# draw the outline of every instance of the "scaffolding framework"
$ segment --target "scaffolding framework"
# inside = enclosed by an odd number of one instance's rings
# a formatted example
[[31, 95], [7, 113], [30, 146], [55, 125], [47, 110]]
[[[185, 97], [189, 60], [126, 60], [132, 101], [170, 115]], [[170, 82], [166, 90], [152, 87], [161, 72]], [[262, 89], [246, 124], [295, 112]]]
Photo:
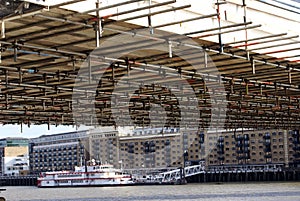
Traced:
[[[144, 44], [138, 42], [122, 49], [128, 50], [140, 48], [138, 52], [133, 52], [119, 58], [102, 58], [101, 62], [109, 66], [104, 73], [93, 69], [93, 62], [83, 68], [84, 61], [93, 61], [90, 53], [103, 42], [119, 34], [135, 36], [138, 30], [160, 28], [182, 23], [210, 18], [218, 18], [220, 12], [179, 21], [170, 22], [154, 26], [151, 21], [152, 16], [188, 8], [192, 5], [172, 6], [175, 1], [168, 1], [117, 13], [101, 17], [99, 11], [123, 5], [131, 4], [139, 1], [124, 1], [123, 3], [97, 8], [81, 13], [63, 9], [59, 5], [48, 8], [40, 8], [30, 12], [5, 16], [1, 20], [0, 97], [0, 123], [5, 124], [17, 124], [30, 126], [32, 124], [65, 125], [77, 125], [82, 124], [89, 125], [116, 126], [116, 120], [112, 113], [112, 101], [117, 83], [121, 83], [123, 77], [128, 75], [132, 72], [140, 72], [133, 75], [136, 80], [141, 86], [134, 94], [127, 103], [130, 117], [135, 124], [141, 126], [150, 126], [149, 112], [153, 104], [159, 105], [168, 114], [164, 127], [178, 127], [184, 110], [189, 106], [188, 99], [184, 97], [174, 97], [174, 93], [162, 86], [168, 82], [181, 82], [182, 79], [186, 79], [197, 97], [199, 113], [195, 112], [189, 115], [192, 126], [206, 128], [213, 126], [218, 126], [218, 122], [212, 122], [212, 95], [218, 96], [219, 92], [207, 88], [218, 89], [218, 84], [223, 83], [225, 90], [226, 101], [219, 104], [226, 104], [225, 123], [224, 128], [229, 129], [242, 128], [283, 128], [288, 129], [297, 128], [300, 122], [299, 114], [300, 110], [300, 66], [299, 61], [292, 61], [288, 58], [295, 58], [300, 55], [293, 55], [286, 57], [272, 57], [267, 55], [284, 52], [299, 51], [300, 47], [284, 49], [284, 47], [293, 44], [297, 45], [300, 41], [295, 40], [298, 36], [281, 33], [222, 44], [222, 35], [231, 32], [258, 28], [263, 25], [245, 21], [241, 23], [210, 28], [184, 34], [191, 37], [199, 45], [191, 48], [203, 48], [204, 52], [202, 62], [197, 64], [204, 67], [199, 75], [186, 60], [173, 53], [173, 49], [180, 43], [176, 39], [166, 40], [168, 44], [165, 52], [141, 48]], [[77, 92], [80, 101], [89, 100], [89, 97], [94, 97], [94, 105], [96, 116], [79, 115], [87, 108], [77, 108], [75, 119], [73, 109], [74, 101], [73, 96], [74, 88], [83, 88]], [[170, 69], [180, 76], [171, 80], [166, 79], [158, 85], [146, 72], [150, 70], [156, 72], [159, 76], [168, 75], [168, 71], [162, 69]], [[124, 15], [128, 12], [132, 13], [142, 10], [148, 10], [157, 7], [161, 10], [119, 19], [113, 21], [112, 17]], [[88, 86], [75, 86], [77, 78], [91, 82], [99, 82], [96, 92]], [[149, 22], [144, 26], [136, 25], [127, 21], [146, 17]], [[267, 50], [277, 45], [272, 42], [283, 41], [280, 45], [283, 49], [275, 51]], [[218, 35], [220, 40], [216, 43], [204, 39], [213, 35]], [[156, 124], [160, 124], [162, 114], [157, 112], [152, 120], [157, 120]], [[124, 87], [120, 92], [128, 99], [127, 91], [131, 89]], [[78, 71], [87, 72], [88, 77], [78, 77]], [[145, 40], [162, 40], [154, 34], [152, 39], [145, 36]], [[211, 58], [215, 66], [211, 67], [206, 59]], [[216, 77], [212, 73], [216, 67], [220, 76]], [[189, 55], [189, 60], [197, 60], [196, 55]], [[186, 103], [183, 106], [179, 104], [177, 98]], [[126, 121], [118, 120], [122, 125], [126, 127]], [[266, 50], [263, 54], [255, 52], [258, 50]], [[110, 51], [116, 51], [117, 47], [112, 46]], [[209, 87], [205, 80], [212, 80]], [[258, 44], [266, 44], [262, 47], [254, 47]], [[143, 81], [154, 84], [143, 85]], [[96, 16], [88, 14], [96, 11]], [[294, 42], [287, 41], [294, 38]], [[97, 80], [101, 74], [101, 80]], [[163, 7], [169, 5], [173, 7]]]

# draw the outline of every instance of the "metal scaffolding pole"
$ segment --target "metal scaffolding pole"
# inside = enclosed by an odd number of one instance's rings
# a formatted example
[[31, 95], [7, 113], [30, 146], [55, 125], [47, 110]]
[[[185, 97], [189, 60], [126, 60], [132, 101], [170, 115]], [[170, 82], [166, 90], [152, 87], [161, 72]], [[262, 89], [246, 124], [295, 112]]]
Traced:
[[300, 41], [293, 41], [295, 42], [284, 43], [273, 45], [261, 47], [257, 48], [249, 49], [249, 51], [255, 51], [265, 49], [272, 48], [280, 46], [281, 48], [281, 46], [285, 46], [295, 44], [299, 44], [300, 42]]
[[[152, 11], [151, 16], [160, 14], [174, 11], [179, 10], [180, 10], [191, 7], [191, 5], [185, 5], [183, 6], [175, 7], [168, 9], [163, 10], [155, 12], [153, 12]], [[140, 18], [147, 17], [149, 16], [149, 12], [148, 14], [144, 14], [136, 16], [123, 19], [118, 20], [118, 22], [122, 21], [125, 22], [123, 21], [128, 21]], [[108, 24], [113, 23], [115, 22], [108, 22]]]
[[87, 0], [71, 0], [73, 1], [69, 1], [58, 4], [51, 6], [50, 5], [50, 9], [55, 8], [56, 8], [69, 5], [81, 2], [86, 1]]
[[100, 45], [100, 39], [102, 36], [102, 31], [103, 33], [102, 27], [100, 15], [100, 10], [98, 8], [100, 7], [100, 2], [101, 1], [97, 0], [96, 5], [96, 7], [98, 10], [96, 12], [97, 19], [95, 27], [96, 41], [96, 47], [99, 47]]
[[[245, 25], [245, 52], [246, 50], [248, 60], [250, 60], [248, 48], [248, 36], [247, 25]], [[246, 16], [247, 12], [247, 9], [246, 0], [242, 0], [242, 6], [244, 10], [244, 13], [243, 20], [245, 24], [247, 20], [247, 14]]]
[[217, 14], [209, 14], [211, 15], [206, 15], [198, 17], [188, 19], [174, 22], [167, 23], [155, 26], [152, 27], [154, 28], [158, 28], [174, 25], [179, 24], [181, 23], [193, 21], [206, 18], [213, 17], [217, 16]]
[[153, 8], [166, 5], [171, 4], [177, 2], [174, 0], [170, 1], [164, 2], [163, 3], [159, 3], [143, 7], [140, 7], [135, 9], [123, 11], [124, 12], [119, 12], [111, 14], [104, 16], [101, 17], [104, 19], [105, 19], [117, 16], [128, 14], [135, 12], [138, 12], [139, 11]]
[[132, 0], [128, 1], [125, 1], [120, 3], [114, 4], [99, 8], [88, 10], [77, 14], [87, 14], [98, 11], [99, 9], [99, 11], [108, 9], [121, 6], [134, 3], [143, 1], [145, 0]]
[[[202, 33], [206, 32], [215, 31], [219, 29], [218, 26], [217, 28], [213, 28], [204, 30], [196, 31], [183, 34], [185, 35], [190, 35]], [[248, 24], [252, 24], [252, 22], [248, 22], [244, 23], [240, 23], [231, 25], [223, 26], [222, 25], [221, 29], [233, 28], [234, 27], [243, 26], [247, 24], [248, 26]], [[216, 16], [218, 15], [216, 14], [215, 14]]]
[[[247, 40], [248, 42], [251, 41], [260, 40], [270, 38], [283, 36], [288, 34], [286, 33], [282, 33], [280, 34], [269, 35], [261, 37], [260, 37], [249, 39]], [[241, 41], [236, 41], [228, 43], [226, 43], [226, 46], [234, 44], [242, 43], [246, 41], [246, 40], [239, 40]]]
[[[247, 44], [248, 48], [250, 46], [262, 44], [266, 43], [275, 42], [282, 40], [286, 40], [290, 39], [297, 38], [300, 36], [298, 35], [294, 35], [296, 36], [291, 36], [287, 37], [277, 38], [275, 39], [262, 41], [250, 43]], [[229, 48], [237, 48], [245, 46], [245, 44], [241, 44], [243, 45], [238, 45], [230, 47], [226, 47]]]
[[293, 58], [300, 57], [300, 55], [294, 55], [290, 56], [280, 57], [267, 59], [265, 60], [269, 61], [275, 61], [289, 59]]
[[[224, 34], [233, 32], [240, 31], [244, 30], [246, 28], [237, 28], [239, 29], [234, 29], [226, 31], [223, 31], [215, 33], [198, 36], [195, 36], [195, 38], [201, 38], [208, 37], [220, 34]], [[251, 29], [260, 27], [263, 25], [258, 24], [260, 25], [247, 26], [246, 29]]]
[[271, 54], [275, 54], [285, 52], [297, 50], [300, 50], [300, 47], [295, 48], [281, 50], [273, 51], [262, 53], [260, 54], [266, 54], [264, 55]]

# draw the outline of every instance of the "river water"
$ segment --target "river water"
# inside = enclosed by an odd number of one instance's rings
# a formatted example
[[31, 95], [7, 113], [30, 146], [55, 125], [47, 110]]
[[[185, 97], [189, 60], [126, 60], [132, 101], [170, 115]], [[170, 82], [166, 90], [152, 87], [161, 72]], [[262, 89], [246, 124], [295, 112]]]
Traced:
[[155, 186], [134, 186], [112, 187], [96, 187], [74, 188], [52, 188], [42, 189], [34, 187], [2, 187], [7, 189], [6, 191], [1, 193], [0, 196], [4, 197], [9, 201], [19, 201], [23, 200], [30, 201], [42, 200], [61, 201], [94, 201], [98, 200], [109, 201], [184, 201], [188, 200], [203, 201], [240, 201], [244, 200], [249, 201], [300, 201], [300, 182], [286, 182], [284, 183], [235, 183], [213, 184], [198, 184]]

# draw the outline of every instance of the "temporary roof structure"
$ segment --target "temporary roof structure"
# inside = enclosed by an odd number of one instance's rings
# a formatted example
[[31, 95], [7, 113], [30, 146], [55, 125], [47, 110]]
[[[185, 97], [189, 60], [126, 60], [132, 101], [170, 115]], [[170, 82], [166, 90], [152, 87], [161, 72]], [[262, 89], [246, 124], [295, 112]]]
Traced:
[[[205, 128], [211, 127], [238, 128], [296, 128], [300, 122], [299, 116], [300, 106], [300, 66], [299, 61], [290, 61], [288, 57], [282, 58], [269, 56], [273, 52], [257, 53], [258, 49], [250, 48], [252, 43], [266, 43], [266, 49], [272, 46], [272, 41], [283, 41], [282, 46], [286, 45], [285, 40], [298, 37], [281, 33], [224, 44], [205, 40], [205, 35], [213, 34], [220, 35], [242, 29], [254, 29], [262, 26], [247, 22], [226, 27], [216, 27], [216, 32], [207, 32], [212, 30], [199, 30], [197, 33], [204, 34], [193, 38], [193, 45], [188, 42], [190, 38], [154, 29], [181, 22], [171, 22], [157, 27], [153, 26], [149, 27], [128, 23], [130, 19], [114, 20], [109, 17], [103, 18], [85, 13], [81, 13], [64, 9], [59, 5], [47, 8], [36, 5], [27, 10], [24, 4], [21, 11], [19, 1], [19, 11], [9, 10], [2, 15], [0, 79], [1, 79], [0, 108], [0, 123], [5, 124], [15, 124], [28, 125], [32, 124], [79, 125], [125, 126], [132, 123], [141, 126], [159, 125], [164, 122], [163, 127], [181, 127], [182, 117], [186, 118], [189, 126]], [[151, 26], [151, 15], [188, 8], [190, 4], [162, 10], [159, 12], [131, 18], [147, 17]], [[189, 21], [205, 18], [216, 18], [217, 14], [212, 13], [211, 15], [198, 17]], [[168, 1], [154, 6], [171, 5], [175, 1]], [[192, 98], [197, 98], [197, 109], [193, 108]], [[107, 56], [118, 52], [122, 53], [119, 58]], [[128, 43], [128, 36], [137, 38], [136, 41]], [[112, 44], [109, 48], [101, 49], [101, 44]], [[300, 49], [283, 49], [276, 52], [286, 52]], [[171, 89], [167, 89], [171, 82], [175, 86]], [[242, 49], [246, 42], [249, 49]], [[187, 33], [187, 37], [196, 33]], [[100, 8], [94, 10], [97, 14]], [[159, 42], [159, 48], [154, 47]], [[164, 52], [160, 47], [166, 47]], [[92, 83], [97, 83], [96, 89]], [[107, 66], [104, 70], [100, 66]], [[123, 78], [130, 75], [130, 79]], [[117, 100], [123, 104], [116, 104]], [[294, 41], [294, 45], [300, 42]]]

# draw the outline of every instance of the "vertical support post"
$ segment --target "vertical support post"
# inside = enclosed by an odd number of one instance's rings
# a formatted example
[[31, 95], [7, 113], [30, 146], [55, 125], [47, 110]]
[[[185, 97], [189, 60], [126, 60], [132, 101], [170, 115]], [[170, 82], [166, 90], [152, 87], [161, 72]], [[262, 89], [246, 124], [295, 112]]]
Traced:
[[114, 83], [115, 77], [115, 64], [113, 64], [112, 67], [112, 80]]
[[287, 88], [288, 87], [284, 86], [284, 93], [286, 97], [287, 95]]
[[[150, 34], [154, 34], [154, 30], [152, 26], [151, 15], [151, 8], [149, 8], [148, 23], [149, 31], [150, 29]], [[149, 6], [151, 6], [152, 2], [152, 0], [149, 0]]]
[[233, 94], [234, 94], [234, 80], [232, 80], [234, 79], [230, 80], [230, 93]]
[[43, 74], [44, 84], [47, 85], [47, 74], [45, 73]]
[[12, 58], [14, 58], [14, 62], [17, 62], [17, 56], [18, 58], [17, 51], [17, 41], [15, 41], [14, 44], [13, 49], [14, 53], [14, 57]]
[[183, 180], [182, 181], [184, 185], [186, 182], [185, 177], [186, 177], [185, 173], [186, 163], [188, 160], [188, 155], [189, 157], [188, 150], [185, 150], [183, 156], [184, 160], [183, 164], [184, 162], [183, 167]]
[[203, 86], [204, 94], [206, 94], [207, 90], [205, 78], [204, 74], [202, 78], [203, 80]]
[[263, 92], [262, 88], [262, 84], [259, 84], [260, 88], [260, 94], [262, 97]]
[[56, 71], [58, 82], [62, 81], [61, 80], [60, 75], [60, 71], [58, 69], [57, 72]]
[[127, 75], [129, 78], [130, 74], [130, 69], [129, 58], [126, 58], [125, 61], [127, 69]]
[[5, 84], [7, 88], [8, 86], [8, 70], [5, 70], [5, 81], [6, 83]]
[[0, 42], [0, 63], [2, 63], [2, 44]]
[[256, 73], [255, 70], [255, 62], [252, 56], [250, 59], [250, 60], [252, 68], [252, 74], [254, 75]]
[[21, 133], [23, 133], [23, 122], [21, 121], [20, 125], [21, 129]]
[[18, 68], [19, 74], [19, 83], [22, 83], [22, 68], [20, 67]]
[[204, 63], [206, 69], [208, 66], [208, 56], [206, 50], [204, 50]]
[[151, 16], [149, 13], [148, 18], [148, 25], [150, 32], [150, 34], [153, 34], [154, 33], [154, 29], [153, 29], [151, 20]]
[[221, 31], [221, 22], [220, 9], [220, 5], [219, 0], [217, 0], [217, 10], [218, 18], [217, 16], [218, 20], [219, 32], [218, 36], [219, 44], [219, 50], [222, 54], [223, 50], [222, 38]]
[[42, 100], [43, 109], [45, 112], [45, 100]]
[[172, 58], [172, 42], [170, 41], [168, 41], [169, 55], [170, 58]]
[[292, 78], [291, 69], [289, 69], [288, 72], [288, 81], [290, 85], [292, 82]]
[[247, 49], [246, 51], [246, 54], [247, 60], [250, 60], [250, 53]]
[[6, 109], [9, 109], [8, 94], [6, 93], [5, 93], [5, 99]]
[[245, 27], [245, 50], [247, 53], [247, 57], [249, 61], [250, 57], [249, 59], [248, 43], [248, 39], [247, 24], [246, 25], [247, 17], [247, 11], [246, 0], [242, 0], [242, 4], [244, 11], [243, 21], [245, 24], [244, 29]]
[[91, 62], [91, 58], [89, 55], [88, 60], [88, 72], [89, 80], [89, 84], [91, 84], [92, 76], [92, 69]]
[[97, 0], [96, 5], [97, 10], [96, 13], [97, 19], [95, 31], [96, 31], [96, 47], [99, 47], [100, 45], [100, 39], [102, 36], [102, 26], [100, 16], [100, 12], [99, 8], [100, 6], [100, 2], [101, 1]]
[[76, 59], [72, 58], [72, 63], [73, 71], [74, 73], [76, 69], [75, 60]]
[[5, 38], [5, 22], [3, 21], [1, 21], [1, 38]]
[[47, 123], [48, 127], [48, 130], [50, 130], [50, 116], [48, 119], [48, 125]]
[[248, 80], [244, 81], [246, 82], [246, 95], [248, 95], [249, 91], [249, 84]]
[[180, 167], [180, 182], [179, 180], [180, 183], [178, 184], [182, 184], [183, 177], [183, 173], [182, 175], [183, 172], [182, 169], [184, 168]]

